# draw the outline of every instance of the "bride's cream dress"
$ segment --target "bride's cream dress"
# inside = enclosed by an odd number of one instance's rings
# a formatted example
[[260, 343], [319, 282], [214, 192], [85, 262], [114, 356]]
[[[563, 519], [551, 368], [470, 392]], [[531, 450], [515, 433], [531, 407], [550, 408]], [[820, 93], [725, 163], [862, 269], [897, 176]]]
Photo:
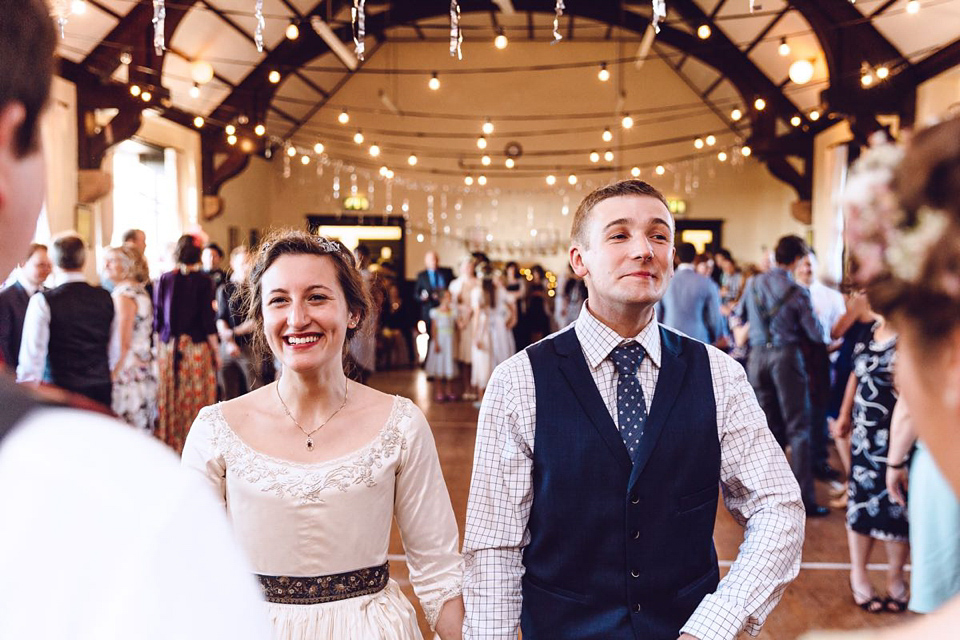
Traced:
[[[381, 565], [386, 562], [392, 520], [395, 515], [403, 540], [411, 583], [432, 628], [444, 603], [460, 594], [462, 574], [457, 526], [440, 467], [431, 430], [420, 410], [409, 399], [395, 396], [390, 416], [372, 443], [346, 456], [316, 464], [299, 464], [268, 456], [247, 446], [225, 421], [219, 404], [204, 408], [191, 428], [183, 452], [183, 466], [207, 479], [227, 510], [236, 534], [257, 573], [268, 576], [326, 576]], [[414, 609], [392, 578], [380, 592], [316, 604], [286, 604], [270, 602], [265, 605], [277, 640], [421, 640]]]

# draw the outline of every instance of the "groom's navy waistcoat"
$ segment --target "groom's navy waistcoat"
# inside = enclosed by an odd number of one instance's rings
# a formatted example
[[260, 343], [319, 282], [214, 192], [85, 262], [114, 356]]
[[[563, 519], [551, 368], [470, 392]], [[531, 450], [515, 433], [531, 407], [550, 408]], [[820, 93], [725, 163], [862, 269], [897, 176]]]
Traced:
[[593, 380], [574, 329], [563, 332], [528, 348], [536, 386], [536, 429], [533, 459], [533, 502], [529, 523], [530, 541], [524, 552], [523, 601], [521, 623], [524, 640], [674, 640], [703, 597], [716, 589], [719, 577], [713, 534], [719, 487], [720, 452], [714, 395], [706, 346], [661, 328], [662, 350], [661, 369], [639, 449], [632, 460]]

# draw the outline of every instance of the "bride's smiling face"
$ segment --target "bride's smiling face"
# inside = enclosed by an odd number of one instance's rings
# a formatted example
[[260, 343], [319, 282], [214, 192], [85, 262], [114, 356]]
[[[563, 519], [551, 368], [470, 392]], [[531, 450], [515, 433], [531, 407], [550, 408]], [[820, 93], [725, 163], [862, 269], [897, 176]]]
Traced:
[[339, 283], [333, 259], [327, 256], [301, 254], [280, 256], [264, 273], [262, 279], [261, 305], [265, 338], [272, 352], [286, 367], [298, 371], [304, 371], [328, 365], [332, 361], [340, 365], [348, 327], [354, 323], [343, 291]]

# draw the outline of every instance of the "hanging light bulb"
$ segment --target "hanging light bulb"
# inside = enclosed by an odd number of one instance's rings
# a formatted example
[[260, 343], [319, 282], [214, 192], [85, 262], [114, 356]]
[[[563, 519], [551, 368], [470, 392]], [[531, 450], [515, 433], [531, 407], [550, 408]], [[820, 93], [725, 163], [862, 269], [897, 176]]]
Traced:
[[881, 80], [886, 79], [889, 75], [889, 68], [885, 66], [879, 66], [875, 71], [876, 77]]
[[[423, 243], [425, 238], [423, 233], [418, 233], [416, 237], [417, 242], [419, 243]], [[472, 183], [472, 178], [471, 180], [471, 185]]]
[[227, 135], [234, 135], [236, 132], [236, 127], [232, 124], [227, 124], [224, 130]]
[[359, 130], [354, 134], [353, 138], [354, 142], [359, 145], [363, 143], [364, 139], [363, 133]]
[[310, 160], [309, 156], [305, 155], [301, 156], [301, 164], [305, 166], [309, 164]]
[[379, 170], [379, 174], [383, 177], [386, 177], [389, 170], [389, 169], [386, 165], [382, 165]]
[[778, 48], [778, 52], [780, 56], [785, 57], [789, 55], [791, 51], [790, 45], [787, 42], [786, 38], [782, 37], [779, 44]]
[[906, 5], [906, 12], [909, 14], [916, 14], [919, 12], [920, 6], [919, 2], [916, 0], [909, 0]]
[[498, 34], [494, 40], [494, 44], [497, 49], [501, 50], [505, 49], [508, 45], [508, 39], [505, 35], [501, 27]]
[[258, 124], [254, 127], [254, 131], [257, 136], [262, 136], [265, 134], [266, 130], [265, 126], [262, 124]]
[[598, 73], [598, 78], [601, 82], [605, 82], [609, 80], [611, 75], [609, 71], [605, 62], [601, 64], [601, 68]]
[[734, 121], [738, 121], [742, 118], [743, 114], [741, 110], [738, 108], [736, 108], [732, 110], [731, 115], [731, 119]]
[[872, 72], [867, 72], [862, 75], [860, 80], [863, 87], [867, 88], [873, 85], [874, 81], [874, 77]]
[[633, 167], [632, 167], [630, 172], [633, 177], [638, 179], [641, 174], [641, 171], [639, 167], [635, 166]]
[[611, 150], [607, 150], [604, 154], [604, 160], [608, 162], [612, 162], [614, 158], [614, 154]]
[[509, 157], [505, 159], [505, 164], [506, 168], [511, 169], [515, 167], [515, 159]]
[[318, 155], [319, 155], [323, 153], [325, 149], [325, 146], [320, 142], [316, 142], [313, 148], [314, 152]]
[[279, 83], [281, 79], [281, 75], [279, 71], [275, 70], [271, 70], [268, 75], [268, 81], [273, 84]]
[[130, 65], [133, 60], [132, 54], [129, 50], [125, 50], [121, 52], [119, 59], [122, 65]]
[[660, 176], [664, 175], [665, 171], [665, 168], [661, 165], [657, 165], [655, 169], [655, 173]]
[[577, 183], [578, 179], [576, 175], [574, 174], [570, 174], [567, 180], [569, 185], [574, 185]]
[[440, 81], [436, 72], [434, 72], [428, 82], [428, 86], [430, 90], [437, 91], [440, 87]]
[[341, 111], [338, 117], [338, 122], [341, 124], [345, 124], [349, 123], [350, 117], [346, 109]]
[[295, 147], [291, 145], [292, 146], [288, 147], [286, 152], [288, 156], [292, 158], [292, 157], [296, 156], [297, 152], [296, 148]]
[[621, 124], [624, 129], [631, 129], [634, 125], [634, 119], [629, 115], [624, 115], [621, 121]]
[[710, 26], [706, 24], [701, 24], [697, 30], [697, 34], [700, 39], [705, 40], [709, 38], [712, 32]]
[[546, 176], [546, 184], [549, 186], [554, 186], [556, 183], [556, 176], [552, 174], [550, 174]]
[[295, 40], [299, 37], [300, 33], [298, 25], [294, 22], [291, 22], [287, 27], [285, 33], [287, 39], [291, 40]]
[[817, 110], [812, 110], [808, 115], [808, 116], [811, 121], [815, 121], [819, 120], [820, 116], [820, 112]]
[[589, 158], [592, 163], [596, 163], [599, 162], [600, 157], [598, 152], [596, 151], [591, 151], [590, 155], [589, 153]]
[[143, 91], [140, 96], [143, 102], [150, 102], [152, 99], [152, 93], [148, 91]]
[[71, 5], [71, 13], [74, 15], [82, 15], [86, 13], [87, 9], [87, 4], [85, 0], [72, 0]]
[[726, 161], [728, 156], [726, 152], [721, 150], [722, 151], [718, 152], [717, 157], [720, 162], [724, 162]]
[[465, 185], [469, 186], [473, 185], [474, 181], [473, 177], [469, 175], [465, 176], [464, 181]]
[[407, 161], [409, 166], [415, 166], [418, 162], [418, 157], [414, 154], [410, 154]]
[[481, 164], [484, 166], [488, 166], [490, 165], [492, 161], [490, 156], [485, 154], [481, 157]]
[[234, 135], [228, 135], [227, 140], [228, 144], [232, 146], [236, 144], [238, 138]]
[[481, 149], [486, 149], [487, 147], [487, 141], [485, 137], [483, 136], [479, 136], [476, 142], [478, 148]]
[[766, 106], [766, 101], [762, 98], [757, 98], [754, 103], [754, 108], [755, 106], [756, 110], [760, 111], [764, 110]]
[[791, 81], [799, 85], [807, 84], [813, 78], [814, 72], [814, 66], [812, 61], [807, 59], [801, 59], [792, 62], [788, 70], [788, 75]]
[[214, 70], [212, 66], [209, 62], [202, 60], [197, 60], [191, 63], [190, 73], [193, 81], [200, 85], [204, 85], [212, 80], [214, 76]]
[[790, 124], [795, 127], [797, 127], [801, 124], [802, 120], [799, 115], [793, 115], [790, 120]]
[[375, 143], [369, 147], [369, 154], [373, 157], [377, 157], [380, 155], [381, 151], [380, 147]]
[[704, 143], [703, 139], [698, 137], [694, 141], [694, 147], [699, 150], [703, 148], [704, 144]]
[[705, 141], [707, 145], [708, 146], [714, 146], [716, 142], [716, 140], [715, 136], [711, 134], [711, 135], [706, 136]]
[[741, 148], [741, 155], [745, 157], [749, 157], [752, 153], [752, 149], [749, 146], [745, 145]]
[[130, 86], [129, 91], [131, 95], [135, 97], [139, 96], [141, 92], [141, 88], [137, 85], [135, 84]]
[[200, 88], [198, 84], [194, 83], [189, 90], [189, 96], [194, 99], [197, 99], [200, 95]]
[[477, 184], [480, 186], [484, 186], [487, 184], [487, 180], [486, 176], [482, 175], [479, 175], [477, 179]]
[[613, 137], [613, 135], [611, 131], [608, 126], [608, 128], [605, 128], [602, 134], [602, 139], [604, 142], [608, 142], [612, 141]]
[[193, 121], [194, 126], [199, 129], [203, 127], [205, 123], [204, 118], [200, 116], [196, 116]]
[[491, 135], [494, 131], [494, 126], [488, 117], [482, 125], [482, 132], [486, 135]]

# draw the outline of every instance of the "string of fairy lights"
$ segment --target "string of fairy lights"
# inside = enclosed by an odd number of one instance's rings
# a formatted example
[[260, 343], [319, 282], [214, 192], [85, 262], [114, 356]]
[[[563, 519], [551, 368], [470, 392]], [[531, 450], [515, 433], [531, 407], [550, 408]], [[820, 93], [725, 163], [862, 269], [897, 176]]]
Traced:
[[[261, 148], [260, 138], [267, 157], [281, 149], [286, 163], [298, 156], [303, 166], [315, 161], [319, 167], [330, 163], [326, 144], [351, 141], [366, 154], [335, 160], [354, 165], [379, 167], [379, 177], [393, 181], [399, 169], [382, 162], [386, 154], [405, 156], [408, 169], [440, 176], [461, 175], [464, 187], [486, 186], [490, 177], [527, 177], [537, 172], [549, 188], [564, 182], [572, 186], [579, 182], [578, 174], [627, 171], [636, 177], [648, 171], [662, 177], [672, 166], [710, 155], [718, 162], [741, 161], [753, 152], [743, 141], [742, 121], [751, 109], [762, 113], [767, 107], [766, 99], [757, 95], [751, 105], [729, 104], [729, 132], [712, 131], [694, 134], [688, 139], [694, 150], [691, 155], [644, 165], [621, 166], [619, 153], [655, 144], [646, 143], [612, 145], [617, 126], [624, 135], [644, 120], [635, 113], [624, 111], [614, 117], [618, 122], [601, 126], [598, 148], [526, 152], [522, 164], [519, 153], [492, 154], [488, 149], [496, 129], [495, 118], [483, 118], [476, 138], [477, 156], [474, 162], [464, 162], [460, 151], [443, 153], [431, 149], [382, 143], [374, 138], [358, 127], [351, 137], [347, 128], [351, 123], [350, 108], [343, 107], [335, 118], [342, 131], [302, 131], [295, 136], [281, 137], [269, 133], [265, 122], [252, 122], [243, 114], [237, 114], [230, 122], [217, 122], [200, 115], [193, 116], [193, 125], [198, 129], [211, 126], [222, 127], [226, 143], [249, 153]], [[351, 20], [355, 58], [362, 63], [365, 55], [366, 23], [365, 0], [352, 0]], [[62, 33], [70, 17], [86, 13], [88, 0], [52, 0], [52, 11]], [[201, 87], [215, 79], [213, 65], [207, 60], [192, 60], [190, 67], [191, 80], [190, 97], [198, 98]], [[450, 55], [462, 60], [463, 27], [460, 23], [460, 8], [458, 0], [450, 0]], [[862, 63], [860, 82], [864, 88], [877, 86], [899, 71], [889, 65]], [[158, 55], [167, 49], [164, 39], [165, 0], [151, 0], [153, 11], [153, 44]], [[254, 39], [258, 52], [264, 51], [265, 20], [290, 20], [289, 16], [264, 15], [262, 0], [254, 0], [252, 14], [256, 23]], [[796, 86], [809, 85], [814, 75], [814, 60], [798, 57], [789, 67], [789, 78]], [[528, 159], [540, 156], [581, 157], [582, 164], [566, 170], [528, 163]], [[647, 55], [598, 63], [597, 82], [610, 83], [612, 66], [639, 62]], [[666, 0], [652, 0], [652, 19], [649, 27], [657, 34], [666, 18]], [[789, 116], [789, 124], [795, 128], [818, 120], [823, 114], [817, 109]], [[151, 87], [130, 83], [130, 95], [150, 105], [155, 99]], [[555, 1], [552, 45], [564, 40], [558, 29], [565, 7], [563, 0]], [[458, 169], [425, 168], [421, 160], [458, 158]], [[440, 74], [433, 70], [426, 79], [427, 90], [437, 93], [443, 85]], [[284, 30], [284, 37], [292, 41], [300, 37], [300, 22], [292, 19]], [[499, 27], [492, 44], [499, 50], [509, 47], [507, 33]], [[279, 84], [291, 70], [271, 69], [266, 76], [269, 83]], [[788, 36], [781, 36], [777, 51], [783, 58], [792, 55]], [[713, 35], [709, 24], [703, 23], [695, 29], [696, 36], [707, 42]], [[370, 73], [417, 74], [425, 70], [363, 70]], [[492, 73], [516, 69], [464, 69], [452, 73]], [[921, 3], [913, 0], [902, 9], [909, 14], [917, 14]], [[129, 51], [121, 51], [120, 61], [129, 66], [133, 60]], [[761, 10], [757, 2], [749, 0], [750, 15]], [[592, 64], [571, 63], [551, 66], [559, 68]], [[401, 136], [404, 132], [390, 132], [390, 137]], [[675, 143], [678, 139], [669, 139], [661, 144]], [[310, 24], [320, 34], [314, 19]]]

